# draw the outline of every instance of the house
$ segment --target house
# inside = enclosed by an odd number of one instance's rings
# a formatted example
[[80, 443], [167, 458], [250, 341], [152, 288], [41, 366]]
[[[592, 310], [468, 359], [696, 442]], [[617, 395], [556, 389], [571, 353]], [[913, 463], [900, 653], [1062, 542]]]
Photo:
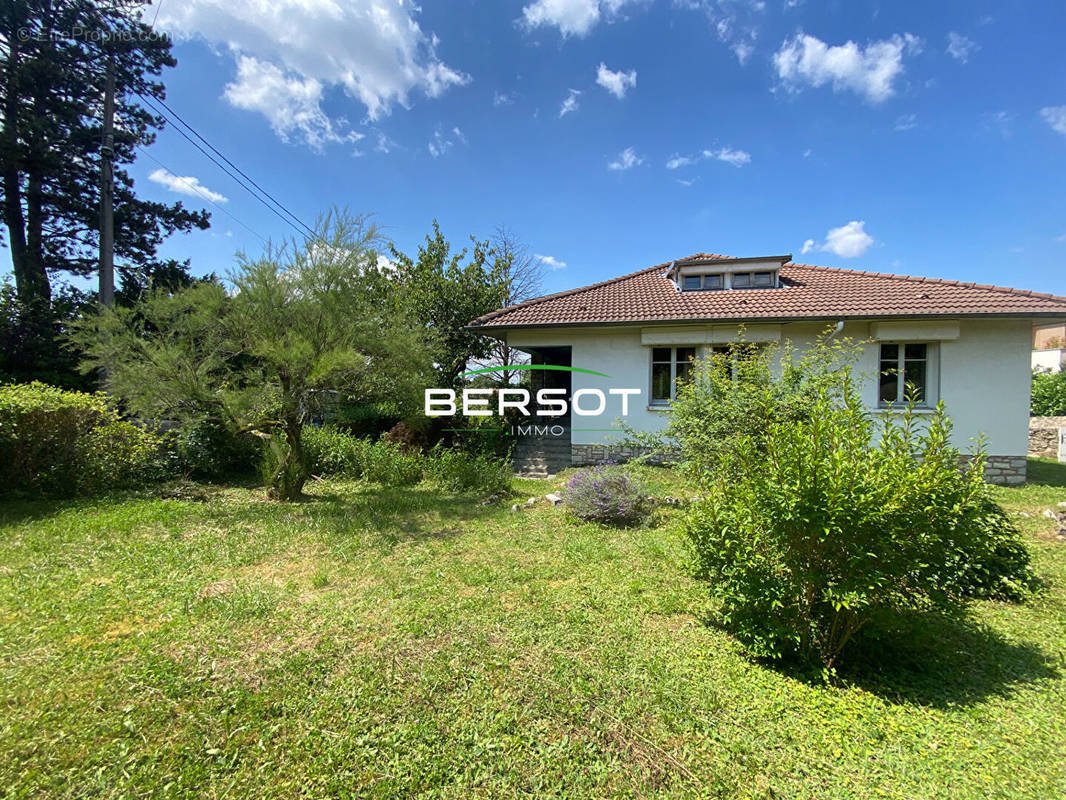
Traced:
[[[584, 287], [548, 295], [494, 311], [471, 322], [469, 326], [530, 354], [533, 364], [581, 369], [532, 371], [535, 387], [550, 387], [573, 398], [571, 415], [552, 420], [555, 427], [526, 428], [516, 456], [547, 473], [565, 466], [595, 463], [611, 454], [615, 423], [627, 403], [626, 423], [639, 430], [659, 430], [666, 424], [678, 377], [686, 372], [689, 360], [736, 341], [741, 325], [746, 342], [791, 342], [800, 348], [831, 326], [852, 339], [865, 341], [858, 370], [881, 378], [863, 387], [865, 401], [876, 414], [897, 407], [905, 398], [900, 373], [919, 388], [918, 405], [928, 409], [943, 399], [954, 422], [954, 445], [966, 450], [977, 435], [985, 436], [990, 481], [1019, 483], [1025, 479], [1033, 324], [1066, 321], [1066, 298], [997, 286], [796, 264], [789, 255], [739, 258], [700, 253]], [[618, 386], [641, 390], [637, 397], [609, 393]]]
[[1033, 332], [1033, 348], [1031, 365], [1033, 369], [1045, 372], [1060, 372], [1066, 365], [1066, 324], [1034, 325]]

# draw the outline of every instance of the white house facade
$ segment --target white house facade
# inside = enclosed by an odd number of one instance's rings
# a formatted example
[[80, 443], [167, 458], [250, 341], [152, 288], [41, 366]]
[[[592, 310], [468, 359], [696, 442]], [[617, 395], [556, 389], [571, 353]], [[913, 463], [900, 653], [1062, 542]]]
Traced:
[[874, 377], [863, 386], [864, 400], [873, 413], [894, 413], [909, 399], [925, 410], [943, 400], [953, 421], [955, 446], [967, 451], [978, 436], [984, 438], [990, 482], [1024, 482], [1027, 453], [1032, 329], [1035, 322], [1066, 318], [1066, 298], [992, 286], [792, 264], [790, 256], [740, 258], [698, 254], [604, 282], [532, 300], [482, 316], [470, 325], [532, 355], [532, 361], [590, 370], [563, 373], [572, 398], [583, 389], [601, 390], [588, 396], [605, 397], [607, 406], [599, 415], [582, 415], [579, 403], [561, 428], [569, 443], [554, 443], [555, 467], [595, 463], [609, 456], [618, 437], [611, 430], [622, 413], [622, 397], [609, 392], [619, 386], [641, 388], [641, 395], [627, 398], [626, 423], [639, 430], [659, 431], [667, 422], [677, 377], [685, 373], [691, 360], [738, 342], [785, 342], [802, 350], [829, 327], [838, 335], [864, 342], [857, 371]]

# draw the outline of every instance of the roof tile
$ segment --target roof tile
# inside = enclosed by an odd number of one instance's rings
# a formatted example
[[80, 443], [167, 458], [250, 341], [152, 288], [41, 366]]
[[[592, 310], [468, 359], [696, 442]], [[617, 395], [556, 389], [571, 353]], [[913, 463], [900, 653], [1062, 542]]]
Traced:
[[[948, 280], [788, 263], [780, 269], [784, 288], [680, 293], [665, 273], [672, 262], [665, 263], [591, 285], [540, 297], [489, 313], [471, 322], [472, 327], [496, 328], [551, 325], [583, 325], [626, 322], [643, 323], [659, 322], [764, 320], [979, 315], [1033, 315], [1066, 316], [1066, 298], [1031, 291]], [[681, 260], [728, 258], [713, 254], [699, 253]]]

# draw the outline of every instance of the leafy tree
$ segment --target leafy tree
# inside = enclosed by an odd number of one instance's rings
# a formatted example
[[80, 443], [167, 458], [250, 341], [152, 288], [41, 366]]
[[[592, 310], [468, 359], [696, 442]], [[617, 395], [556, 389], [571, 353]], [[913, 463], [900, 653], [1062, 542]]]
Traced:
[[411, 402], [419, 395], [429, 369], [421, 334], [388, 303], [392, 287], [377, 262], [378, 235], [366, 219], [337, 211], [320, 220], [316, 239], [267, 249], [258, 259], [241, 255], [231, 276], [232, 294], [216, 283], [202, 283], [171, 293], [156, 289], [135, 307], [103, 311], [82, 329], [81, 340], [91, 356], [86, 366], [106, 368], [108, 389], [144, 417], [194, 420], [206, 417], [223, 422], [236, 431], [253, 433], [270, 441], [269, 482], [272, 496], [290, 501], [300, 495], [308, 474], [302, 439], [304, 425], [325, 406], [339, 400], [368, 402], [388, 399]]
[[123, 166], [134, 161], [137, 148], [151, 144], [165, 120], [134, 101], [138, 94], [163, 99], [165, 87], [155, 78], [177, 63], [170, 52], [171, 42], [139, 20], [143, 3], [127, 0], [99, 4], [85, 0], [10, 0], [0, 6], [0, 104], [3, 108], [0, 135], [0, 185], [3, 193], [2, 212], [21, 306], [46, 316], [51, 298], [51, 276], [59, 273], [89, 276], [97, 267], [99, 174], [103, 95], [109, 60], [114, 64], [115, 86], [114, 164], [115, 252], [118, 273], [152, 269], [159, 264], [155, 252], [165, 236], [177, 231], [208, 228], [208, 214], [186, 209], [181, 203], [167, 204], [142, 200], [135, 195], [133, 180]]
[[431, 357], [436, 368], [438, 386], [453, 387], [460, 383], [460, 376], [469, 360], [488, 356], [492, 340], [464, 327], [472, 320], [500, 306], [507, 295], [506, 275], [511, 260], [501, 255], [486, 242], [479, 242], [472, 238], [473, 248], [468, 262], [462, 263], [467, 254], [467, 249], [453, 254], [435, 219], [432, 234], [419, 249], [417, 259], [412, 259], [391, 246], [391, 253], [396, 265], [395, 283], [399, 291], [397, 295], [398, 306], [413, 318], [421, 321], [430, 344]]

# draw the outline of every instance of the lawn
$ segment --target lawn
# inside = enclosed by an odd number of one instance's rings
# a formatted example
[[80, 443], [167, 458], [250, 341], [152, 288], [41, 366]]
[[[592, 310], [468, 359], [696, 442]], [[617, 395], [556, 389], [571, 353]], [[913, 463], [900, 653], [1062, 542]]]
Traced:
[[[490, 505], [424, 488], [392, 489], [357, 483], [315, 483], [309, 501], [288, 506], [266, 501], [260, 489], [225, 488], [204, 499], [158, 499], [146, 494], [94, 501], [0, 504], [0, 785], [9, 797], [195, 796], [200, 797], [762, 797], [1049, 798], [1066, 796], [1066, 541], [1056, 538], [1043, 511], [1066, 499], [1066, 466], [1033, 462], [1027, 487], [996, 490], [1026, 533], [1045, 589], [1027, 605], [980, 603], [968, 620], [920, 619], [908, 637], [886, 637], [870, 654], [870, 665], [832, 686], [746, 659], [728, 635], [706, 622], [710, 608], [705, 589], [685, 575], [683, 545], [665, 508], [653, 529], [615, 530], [580, 524], [546, 503], [515, 514], [511, 499]], [[555, 482], [516, 481], [517, 500], [553, 489]], [[669, 472], [651, 473], [657, 493], [682, 494]]]

